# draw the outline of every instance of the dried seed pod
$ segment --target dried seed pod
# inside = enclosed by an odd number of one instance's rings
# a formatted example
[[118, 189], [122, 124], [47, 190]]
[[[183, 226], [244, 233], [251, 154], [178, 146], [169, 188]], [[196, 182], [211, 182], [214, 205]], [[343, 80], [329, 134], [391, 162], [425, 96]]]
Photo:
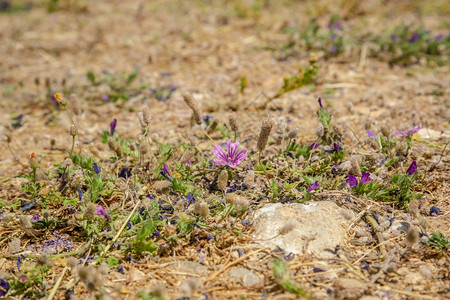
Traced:
[[218, 124], [217, 120], [213, 120], [213, 121], [209, 126], [207, 130], [207, 134], [208, 133], [210, 134], [214, 132]]
[[322, 138], [323, 137], [325, 133], [324, 126], [321, 124], [319, 124], [318, 128], [316, 130], [316, 135], [318, 138]]
[[83, 216], [84, 219], [87, 220], [94, 220], [96, 217], [97, 216], [96, 211], [97, 205], [94, 203], [89, 203], [85, 209]]
[[262, 122], [262, 124], [257, 144], [257, 149], [261, 154], [264, 150], [267, 144], [270, 133], [273, 126], [275, 122], [272, 118], [268, 118]]
[[248, 206], [249, 204], [248, 200], [245, 198], [234, 193], [228, 193], [227, 195], [226, 193], [225, 200], [226, 202], [231, 204], [235, 204], [239, 206]]
[[250, 170], [247, 174], [244, 179], [244, 184], [248, 185], [246, 186], [248, 187], [252, 186], [254, 183], [255, 178], [255, 174], [254, 171]]
[[223, 191], [226, 189], [228, 180], [228, 172], [226, 170], [222, 170], [219, 175], [218, 177], [217, 184], [218, 188]]
[[361, 175], [361, 172], [359, 164], [358, 159], [357, 157], [352, 157], [350, 160], [351, 166], [350, 173], [358, 177], [362, 176]]
[[75, 137], [77, 134], [77, 130], [75, 126], [75, 125], [72, 124], [70, 128], [70, 131], [69, 132], [72, 137]]
[[138, 119], [142, 129], [145, 129], [147, 126], [144, 120], [143, 113], [141, 112], [139, 112], [137, 113]]
[[77, 261], [79, 260], [72, 256], [66, 259], [66, 264], [69, 268], [73, 269], [78, 266], [79, 262]]
[[148, 126], [150, 124], [151, 120], [151, 115], [149, 107], [147, 105], [143, 105], [142, 110], [142, 114], [144, 123]]
[[365, 131], [366, 130], [371, 130], [372, 125], [373, 121], [370, 119], [368, 119], [364, 124]]
[[149, 153], [149, 148], [147, 143], [145, 142], [144, 142], [140, 145], [139, 149], [142, 156], [144, 156]]
[[238, 129], [238, 124], [237, 117], [236, 113], [233, 112], [228, 114], [229, 123], [230, 127], [233, 132], [237, 132], [239, 128]]
[[298, 127], [294, 127], [296, 128], [293, 128], [289, 131], [288, 136], [289, 139], [295, 139], [297, 136], [299, 132], [299, 128]]
[[181, 158], [180, 159], [180, 164], [185, 164], [189, 161], [190, 161], [192, 157], [195, 153], [195, 152], [192, 148], [188, 148], [183, 154]]
[[194, 207], [194, 211], [203, 218], [207, 218], [209, 215], [209, 208], [208, 204], [203, 201], [197, 201]]
[[390, 130], [388, 126], [385, 125], [381, 127], [381, 133], [384, 135], [382, 136], [389, 137], [390, 135]]
[[43, 267], [46, 266], [51, 268], [53, 265], [53, 260], [47, 256], [48, 255], [44, 253], [40, 255], [39, 255], [37, 259], [37, 264]]
[[193, 117], [195, 121], [196, 124], [200, 125], [202, 124], [201, 111], [199, 107], [198, 102], [196, 101], [191, 93], [187, 91], [186, 90], [183, 94], [183, 98], [185, 102], [191, 109], [193, 113]]

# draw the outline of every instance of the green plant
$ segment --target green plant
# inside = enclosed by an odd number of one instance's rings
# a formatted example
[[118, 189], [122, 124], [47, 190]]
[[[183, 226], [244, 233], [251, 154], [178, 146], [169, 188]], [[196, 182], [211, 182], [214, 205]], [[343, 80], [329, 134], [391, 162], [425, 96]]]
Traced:
[[291, 279], [289, 269], [288, 263], [279, 258], [272, 261], [273, 266], [272, 269], [275, 278], [279, 285], [288, 292], [296, 294], [302, 297], [308, 298], [310, 296], [305, 292], [303, 290], [299, 284]]
[[445, 236], [441, 233], [433, 232], [435, 233], [431, 233], [431, 237], [428, 240], [427, 244], [431, 247], [437, 252], [441, 252], [443, 250], [447, 249], [450, 245], [450, 239]]

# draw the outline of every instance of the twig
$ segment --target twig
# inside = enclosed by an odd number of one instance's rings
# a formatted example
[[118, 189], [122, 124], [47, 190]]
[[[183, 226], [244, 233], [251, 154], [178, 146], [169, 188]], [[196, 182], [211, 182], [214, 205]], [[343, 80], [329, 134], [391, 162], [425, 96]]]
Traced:
[[368, 215], [366, 215], [366, 220], [370, 223], [373, 228], [378, 241], [380, 245], [380, 248], [381, 254], [380, 258], [384, 258], [387, 254], [386, 247], [385, 248], [384, 238], [379, 230], [379, 226], [376, 220], [372, 217]]
[[110, 244], [107, 245], [101, 254], [102, 257], [107, 253], [110, 248], [116, 241], [120, 236], [120, 235], [126, 226], [132, 215], [134, 213], [141, 202], [140, 198], [139, 200], [135, 205], [133, 209], [130, 213], [127, 218], [122, 225], [120, 229], [117, 233], [112, 240]]
[[47, 300], [52, 300], [56, 294], [57, 291], [67, 270], [68, 268], [69, 267], [65, 266], [60, 276], [55, 284], [55, 285], [51, 291], [51, 292], [48, 297]]
[[264, 248], [260, 248], [260, 249], [250, 252], [244, 255], [232, 262], [226, 264], [220, 269], [210, 276], [205, 282], [208, 282], [215, 278], [220, 274], [230, 267], [244, 260], [250, 256], [254, 254], [262, 251], [266, 249]]

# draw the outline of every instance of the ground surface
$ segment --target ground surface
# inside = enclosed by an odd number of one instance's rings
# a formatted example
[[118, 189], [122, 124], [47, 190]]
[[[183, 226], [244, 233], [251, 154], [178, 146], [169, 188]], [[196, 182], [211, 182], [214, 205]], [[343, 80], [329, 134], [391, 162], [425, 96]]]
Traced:
[[[449, 160], [447, 144], [450, 137], [450, 77], [447, 47], [438, 63], [429, 56], [407, 58], [407, 62], [397, 63], [382, 55], [371, 55], [376, 43], [350, 43], [337, 55], [331, 55], [327, 41], [308, 49], [300, 45], [292, 56], [276, 49], [292, 40], [302, 40], [296, 35], [314, 18], [325, 30], [333, 14], [339, 14], [342, 32], [384, 33], [400, 23], [415, 28], [421, 26], [448, 39], [450, 9], [444, 0], [427, 5], [414, 2], [348, 1], [327, 2], [265, 1], [99, 1], [93, 4], [72, 1], [36, 2], [31, 7], [18, 2], [0, 13], [0, 65], [1, 111], [0, 191], [0, 278], [10, 285], [7, 296], [37, 298], [50, 294], [56, 283], [56, 299], [102, 296], [117, 299], [136, 299], [139, 291], [143, 300], [163, 294], [168, 300], [190, 295], [194, 298], [294, 299], [302, 296], [311, 298], [424, 299], [447, 298], [450, 292], [448, 248], [433, 249], [427, 241], [433, 231], [450, 237]], [[355, 212], [344, 241], [329, 260], [306, 255], [287, 256], [281, 249], [263, 249], [252, 238], [252, 212], [268, 202], [303, 202], [309, 183], [306, 175], [321, 184], [311, 195], [312, 201], [330, 200]], [[347, 173], [330, 169], [357, 156], [364, 157], [360, 167], [387, 186], [392, 174], [403, 174], [413, 160], [418, 163], [417, 182], [410, 190], [423, 195], [406, 206], [356, 193], [345, 184]], [[248, 158], [236, 169], [229, 168], [228, 192], [247, 198], [245, 205], [228, 201], [217, 186], [218, 166], [211, 163], [214, 144], [223, 145], [233, 133], [228, 125], [227, 113], [237, 113], [240, 128], [236, 139], [247, 149]], [[384, 125], [399, 144], [386, 152], [395, 152], [406, 139], [392, 131], [424, 127], [412, 137], [412, 147], [389, 168], [376, 161], [382, 151], [371, 147], [365, 130], [372, 130], [379, 138]], [[172, 207], [159, 222], [144, 239], [146, 244], [158, 245], [158, 250], [136, 253], [133, 237], [154, 209], [149, 193]], [[72, 141], [69, 131], [71, 124], [77, 124], [74, 152], [93, 158], [101, 166], [105, 192], [94, 197], [90, 187], [94, 184], [92, 164], [84, 167], [68, 159]], [[210, 130], [211, 142], [196, 125], [191, 128], [191, 111], [181, 97], [185, 90], [191, 91], [202, 108], [202, 115], [218, 120], [218, 130]], [[320, 68], [313, 81], [262, 104], [279, 92], [284, 78], [297, 74], [299, 67], [306, 68], [313, 59]], [[308, 145], [318, 141], [321, 147], [309, 156], [291, 159], [285, 152], [288, 130], [299, 127], [295, 143]], [[316, 136], [320, 96], [325, 110], [333, 114], [332, 143]], [[263, 156], [264, 171], [259, 165], [257, 143], [262, 120], [271, 116], [276, 121]], [[119, 160], [101, 137], [113, 119], [117, 119], [116, 133], [126, 153]], [[174, 176], [188, 183], [187, 189], [156, 188], [164, 178], [158, 172], [165, 162]], [[87, 201], [103, 205], [113, 220], [86, 217]], [[336, 140], [346, 151], [346, 157], [332, 162], [324, 156]], [[409, 224], [404, 232], [392, 233], [381, 225], [391, 217]], [[145, 103], [150, 108], [151, 121], [144, 135], [137, 114]], [[79, 259], [79, 264], [92, 265], [94, 277], [82, 276], [81, 266], [65, 265], [69, 256]], [[189, 192], [210, 207], [206, 217], [186, 199]], [[196, 151], [191, 166], [180, 167], [178, 162], [188, 146]], [[296, 185], [295, 192], [276, 195], [271, 183]], [[255, 188], [239, 188], [251, 168], [256, 172]], [[290, 270], [281, 277], [273, 273], [279, 257], [288, 264]], [[34, 215], [44, 220], [47, 211], [51, 222], [42, 227], [28, 224]], [[51, 96], [61, 92], [71, 117]], [[31, 178], [30, 153], [37, 153], [36, 175]], [[380, 218], [379, 229], [372, 230], [368, 218], [374, 213]], [[53, 264], [35, 260], [46, 247]], [[166, 92], [176, 88], [166, 101], [158, 100], [154, 93]], [[329, 164], [326, 173], [311, 167], [324, 161]], [[80, 186], [73, 183], [76, 169], [83, 170]], [[131, 170], [132, 177], [116, 179], [123, 168]], [[150, 151], [140, 153], [144, 140], [150, 144]], [[89, 197], [78, 200], [77, 186]], [[429, 212], [433, 205], [441, 210], [435, 216]], [[126, 82], [133, 70], [138, 70], [136, 78]], [[168, 144], [170, 155], [156, 143]], [[147, 210], [138, 217], [133, 208]], [[248, 276], [256, 277], [254, 286], [248, 283]], [[371, 152], [375, 156], [374, 165], [369, 165]], [[420, 232], [415, 242], [413, 228]], [[204, 118], [203, 127], [213, 121]], [[120, 228], [131, 220], [130, 228]]]

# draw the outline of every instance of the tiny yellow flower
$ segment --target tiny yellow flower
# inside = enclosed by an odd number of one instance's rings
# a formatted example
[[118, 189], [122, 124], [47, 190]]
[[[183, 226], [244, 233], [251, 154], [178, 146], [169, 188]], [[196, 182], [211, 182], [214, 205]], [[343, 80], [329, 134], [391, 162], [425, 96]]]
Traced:
[[53, 96], [57, 103], [63, 105], [65, 104], [62, 96], [60, 93], [55, 93], [54, 96]]

